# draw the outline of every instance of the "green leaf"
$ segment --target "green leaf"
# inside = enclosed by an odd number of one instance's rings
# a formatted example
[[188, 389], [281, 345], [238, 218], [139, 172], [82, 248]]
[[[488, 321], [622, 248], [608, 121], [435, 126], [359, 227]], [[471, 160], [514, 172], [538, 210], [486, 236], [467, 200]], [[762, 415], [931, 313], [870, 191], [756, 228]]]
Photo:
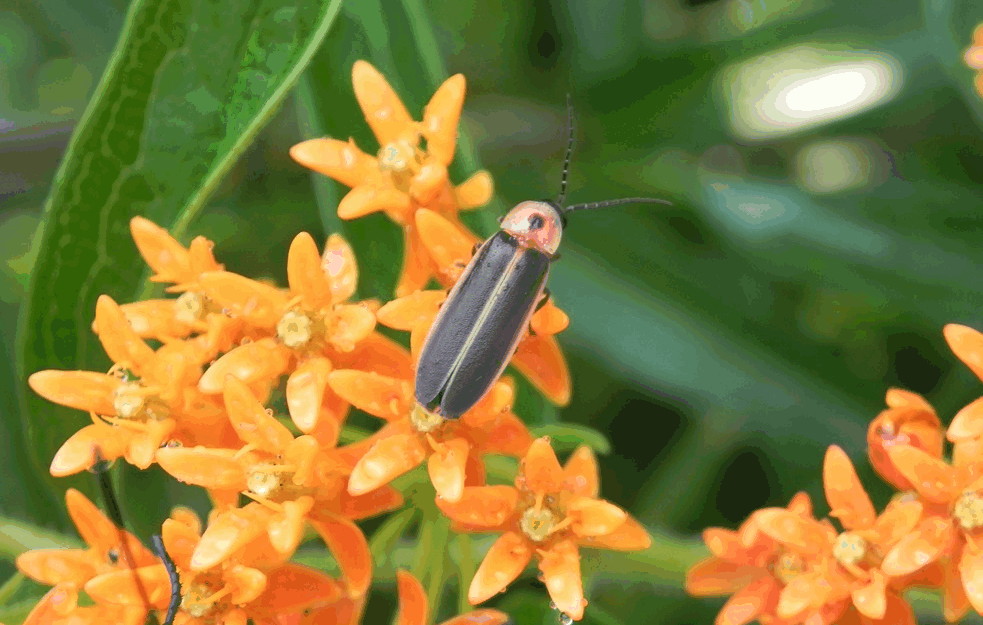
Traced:
[[[131, 6], [118, 43], [103, 78], [70, 143], [45, 208], [45, 227], [22, 321], [19, 368], [23, 377], [39, 369], [108, 369], [108, 364], [90, 330], [95, 301], [101, 293], [128, 302], [138, 290], [144, 270], [128, 232], [129, 218], [141, 214], [163, 225], [173, 224], [180, 237], [225, 174], [277, 108], [328, 31], [340, 7], [340, 0], [263, 0], [246, 3], [236, 1], [136, 0]], [[30, 397], [23, 413], [30, 416], [29, 435], [37, 466], [46, 465], [56, 447], [85, 422], [82, 416]]]
[[11, 560], [25, 551], [38, 549], [75, 548], [81, 547], [82, 543], [77, 539], [50, 531], [36, 525], [19, 521], [13, 519], [0, 517], [0, 558]]
[[564, 452], [571, 451], [580, 445], [587, 445], [599, 454], [606, 455], [611, 452], [611, 444], [604, 434], [588, 426], [570, 423], [554, 423], [531, 428], [536, 437], [545, 436], [550, 437], [555, 448]]

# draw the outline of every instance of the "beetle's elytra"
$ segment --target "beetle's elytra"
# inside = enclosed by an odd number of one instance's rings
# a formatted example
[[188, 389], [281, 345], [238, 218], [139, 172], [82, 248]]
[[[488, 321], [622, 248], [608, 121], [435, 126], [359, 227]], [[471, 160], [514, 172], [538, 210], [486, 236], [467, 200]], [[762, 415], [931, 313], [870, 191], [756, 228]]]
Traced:
[[515, 206], [501, 222], [501, 229], [481, 245], [450, 292], [426, 338], [417, 365], [415, 388], [416, 410], [425, 412], [429, 422], [458, 418], [477, 403], [488, 391], [506, 367], [528, 326], [530, 318], [542, 299], [550, 266], [561, 241], [566, 214], [573, 211], [640, 202], [670, 203], [664, 200], [648, 198], [625, 198], [563, 207], [573, 138], [572, 114], [568, 98], [569, 135], [561, 182], [561, 191], [557, 201], [524, 201]]

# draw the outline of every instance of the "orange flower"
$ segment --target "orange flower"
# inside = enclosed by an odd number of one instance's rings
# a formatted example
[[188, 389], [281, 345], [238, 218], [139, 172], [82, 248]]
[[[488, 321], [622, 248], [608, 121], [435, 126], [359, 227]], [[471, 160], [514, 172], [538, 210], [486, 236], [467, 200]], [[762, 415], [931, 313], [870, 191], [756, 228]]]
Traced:
[[575, 620], [582, 619], [585, 604], [580, 569], [579, 546], [623, 550], [644, 550], [652, 543], [647, 531], [624, 511], [611, 503], [597, 498], [598, 482], [596, 461], [590, 449], [583, 446], [577, 449], [563, 468], [560, 464], [546, 437], [533, 442], [523, 460], [514, 487], [506, 486], [467, 487], [458, 501], [454, 502], [438, 497], [436, 502], [442, 511], [465, 531], [494, 531], [503, 533], [486, 555], [470, 585], [468, 598], [472, 604], [480, 603], [500, 592], [520, 574], [535, 554], [549, 593], [557, 608]]
[[116, 625], [145, 625], [148, 609], [136, 605], [130, 606], [100, 605], [70, 607], [75, 601], [74, 597], [63, 588], [57, 586], [46, 593], [25, 619], [22, 625], [103, 625], [110, 622]]
[[[324, 520], [330, 533], [334, 523], [343, 523], [342, 531], [354, 531], [360, 535], [345, 548], [349, 551], [366, 542], [359, 531], [348, 519], [360, 519], [393, 509], [402, 504], [402, 496], [390, 489], [381, 489], [369, 495], [359, 497], [348, 495], [345, 488], [350, 470], [337, 455], [321, 448], [313, 435], [296, 437], [263, 407], [243, 382], [231, 377], [225, 385], [224, 398], [229, 418], [246, 445], [239, 449], [169, 448], [159, 450], [158, 461], [163, 469], [180, 480], [208, 488], [219, 507], [191, 559], [192, 570], [208, 569], [232, 556], [235, 552], [265, 532], [273, 549], [285, 560], [293, 554], [301, 538], [305, 521]], [[235, 508], [240, 493], [256, 501], [242, 508]], [[367, 552], [356, 554], [359, 564], [369, 559]], [[349, 571], [349, 579], [363, 575], [363, 571]]]
[[339, 202], [338, 215], [343, 219], [353, 219], [381, 210], [393, 221], [403, 227], [405, 258], [396, 293], [401, 296], [422, 288], [434, 273], [434, 267], [423, 251], [413, 218], [416, 209], [425, 206], [455, 219], [459, 210], [473, 208], [487, 203], [492, 194], [492, 182], [487, 172], [479, 172], [455, 188], [449, 182], [447, 168], [454, 156], [458, 122], [465, 93], [464, 75], [454, 75], [441, 85], [425, 108], [423, 122], [414, 122], [403, 104], [382, 75], [366, 61], [357, 61], [353, 67], [353, 84], [357, 100], [381, 147], [376, 159], [362, 152], [354, 143], [325, 138], [309, 140], [294, 146], [289, 153], [298, 163], [335, 179], [353, 189]]
[[[79, 534], [87, 545], [87, 549], [42, 549], [25, 552], [17, 557], [16, 566], [25, 575], [37, 581], [54, 587], [39, 603], [28, 618], [27, 623], [51, 623], [50, 618], [72, 615], [80, 618], [77, 622], [90, 623], [119, 622], [115, 619], [108, 621], [95, 618], [106, 616], [105, 612], [77, 607], [80, 589], [91, 579], [102, 574], [113, 572], [132, 579], [134, 569], [153, 563], [157, 559], [135, 536], [119, 528], [79, 491], [70, 488], [66, 493], [66, 506]], [[143, 609], [128, 610], [122, 619], [142, 623], [146, 615], [147, 599], [133, 603]]]
[[[511, 362], [528, 380], [556, 404], [565, 405], [570, 399], [571, 383], [567, 365], [554, 335], [565, 329], [569, 323], [569, 317], [549, 300], [531, 317], [530, 332], [521, 341]], [[438, 267], [438, 279], [447, 286], [453, 286], [471, 257], [476, 240], [450, 221], [430, 210], [420, 209], [416, 215], [416, 224], [424, 245]], [[415, 292], [388, 303], [378, 311], [377, 316], [380, 322], [395, 329], [411, 332], [411, 343], [414, 354], [419, 351], [447, 293], [427, 290]]]
[[[811, 551], [803, 551], [783, 544], [769, 535], [763, 525], [770, 515], [782, 510], [797, 519], [812, 520], [812, 506], [806, 493], [799, 493], [792, 499], [787, 508], [773, 508], [756, 511], [735, 531], [718, 528], [709, 528], [702, 533], [704, 540], [713, 556], [697, 564], [687, 573], [686, 591], [697, 596], [733, 595], [722, 608], [715, 621], [716, 625], [744, 625], [756, 619], [769, 625], [790, 625], [801, 622], [799, 614], [784, 616], [779, 613], [781, 597], [790, 586], [785, 610], [801, 611], [795, 604], [803, 594], [809, 595], [814, 579], [808, 576], [819, 564]], [[835, 612], [845, 607], [844, 601], [824, 611], [811, 614], [816, 623], [828, 623], [836, 616]]]
[[[336, 580], [316, 570], [270, 558], [270, 549], [260, 540], [243, 546], [235, 558], [210, 567], [196, 568], [192, 565], [193, 554], [201, 537], [198, 519], [191, 513], [179, 513], [164, 522], [161, 530], [165, 549], [173, 561], [179, 575], [182, 597], [178, 614], [175, 619], [176, 625], [211, 625], [217, 623], [244, 625], [248, 620], [275, 623], [281, 615], [301, 614], [339, 600], [344, 594], [343, 586]], [[139, 589], [144, 588], [153, 608], [160, 611], [166, 608], [171, 596], [171, 586], [164, 564], [158, 563], [135, 569], [135, 576], [112, 572], [95, 577], [86, 584], [85, 591], [100, 604], [128, 606], [138, 605], [140, 601]]]
[[219, 407], [196, 389], [202, 363], [200, 350], [189, 343], [181, 341], [169, 343], [154, 351], [132, 330], [119, 306], [108, 296], [102, 295], [97, 302], [96, 321], [101, 330], [99, 338], [107, 354], [116, 363], [111, 374], [82, 371], [47, 370], [32, 374], [28, 381], [32, 389], [46, 399], [65, 406], [89, 412], [93, 422], [69, 438], [55, 454], [50, 469], [53, 476], [66, 476], [88, 468], [100, 459], [111, 460], [121, 457], [141, 469], [152, 465], [157, 450], [165, 440], [172, 439], [187, 444], [220, 444], [228, 440], [233, 433]]
[[882, 478], [900, 490], [910, 490], [913, 486], [891, 462], [888, 450], [895, 445], [911, 445], [923, 450], [937, 458], [942, 457], [943, 436], [940, 422], [935, 412], [925, 399], [915, 393], [899, 389], [889, 389], [886, 395], [887, 410], [882, 411], [869, 425], [867, 435], [868, 451], [871, 463]]
[[975, 79], [975, 86], [978, 93], [983, 97], [983, 24], [979, 24], [975, 29], [973, 35], [973, 43], [964, 53], [964, 61], [968, 67], [977, 71]]
[[352, 305], [345, 302], [356, 292], [357, 272], [353, 251], [339, 235], [329, 237], [322, 257], [311, 235], [302, 232], [292, 241], [286, 265], [290, 290], [286, 291], [228, 272], [206, 272], [199, 277], [198, 285], [202, 292], [249, 326], [255, 340], [236, 347], [218, 359], [202, 376], [198, 386], [203, 393], [220, 394], [229, 375], [242, 380], [264, 397], [281, 375], [289, 372], [286, 388], [288, 412], [301, 432], [314, 433], [319, 424], [336, 430], [349, 407], [327, 388], [326, 376], [337, 365], [363, 367], [393, 371], [405, 371], [409, 365], [405, 350], [374, 331], [375, 317], [371, 301]]
[[328, 382], [334, 391], [357, 408], [387, 421], [386, 425], [377, 433], [350, 447], [347, 451], [359, 456], [348, 483], [348, 493], [361, 494], [373, 491], [428, 460], [428, 472], [439, 496], [450, 501], [460, 500], [467, 479], [472, 484], [482, 484], [484, 479], [482, 456], [493, 452], [517, 457], [525, 453], [533, 439], [526, 427], [511, 411], [514, 390], [509, 382], [500, 382], [474, 407], [457, 420], [447, 420], [415, 408], [412, 381], [380, 375], [374, 372], [339, 370], [328, 375]]

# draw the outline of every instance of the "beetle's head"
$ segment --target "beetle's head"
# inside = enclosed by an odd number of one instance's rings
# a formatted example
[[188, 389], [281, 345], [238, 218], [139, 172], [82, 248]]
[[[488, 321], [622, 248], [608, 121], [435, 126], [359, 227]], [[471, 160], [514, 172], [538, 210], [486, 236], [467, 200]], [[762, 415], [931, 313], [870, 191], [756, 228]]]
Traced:
[[504, 218], [501, 223], [501, 228], [517, 239], [523, 246], [538, 250], [549, 256], [553, 256], [556, 252], [561, 240], [564, 220], [561, 209], [550, 201], [524, 201], [515, 206]]

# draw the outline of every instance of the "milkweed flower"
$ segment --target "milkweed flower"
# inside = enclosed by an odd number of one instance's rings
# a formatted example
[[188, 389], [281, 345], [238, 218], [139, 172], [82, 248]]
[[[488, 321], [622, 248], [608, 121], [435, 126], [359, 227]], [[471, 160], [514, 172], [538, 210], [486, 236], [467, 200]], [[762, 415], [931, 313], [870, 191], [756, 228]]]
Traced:
[[[567, 315], [554, 304], [551, 297], [530, 319], [530, 330], [520, 341], [510, 363], [554, 403], [564, 405], [570, 400], [571, 382], [566, 361], [554, 336], [570, 324]], [[457, 281], [472, 255], [477, 240], [434, 211], [419, 209], [416, 214], [417, 227], [425, 247], [438, 269], [438, 278], [448, 287], [452, 287]], [[419, 351], [447, 295], [447, 291], [423, 290], [401, 297], [386, 304], [376, 313], [380, 323], [395, 329], [411, 332], [411, 343], [414, 353]]]
[[914, 446], [937, 458], [941, 458], [943, 449], [943, 431], [939, 419], [931, 405], [921, 395], [905, 390], [893, 388], [888, 390], [885, 399], [888, 408], [882, 412], [869, 424], [867, 434], [868, 453], [872, 466], [884, 480], [899, 490], [910, 490], [913, 486], [892, 463], [888, 450], [892, 447], [899, 445]]
[[[76, 623], [91, 623], [118, 622], [133, 622], [142, 623], [146, 616], [146, 602], [135, 603], [133, 608], [126, 610], [91, 609], [78, 606], [79, 593], [90, 580], [100, 575], [117, 572], [124, 576], [131, 575], [133, 569], [154, 563], [157, 559], [135, 536], [118, 527], [78, 490], [67, 489], [65, 496], [69, 516], [86, 545], [85, 549], [42, 549], [25, 552], [16, 558], [16, 565], [20, 572], [34, 580], [54, 587], [39, 603], [26, 622], [31, 623], [53, 623], [55, 618], [73, 616]], [[111, 616], [112, 621], [99, 620]]]
[[139, 468], [146, 468], [153, 463], [157, 449], [167, 440], [174, 439], [186, 444], [220, 444], [235, 436], [219, 406], [197, 390], [204, 355], [193, 345], [184, 341], [170, 342], [153, 351], [133, 330], [119, 306], [105, 294], [97, 301], [95, 320], [100, 329], [99, 338], [106, 353], [115, 364], [111, 373], [47, 370], [32, 374], [27, 381], [34, 391], [49, 401], [90, 413], [93, 422], [70, 437], [55, 454], [50, 469], [53, 476], [71, 475], [88, 468], [99, 460], [113, 460], [122, 457]]
[[[322, 447], [312, 435], [295, 436], [263, 407], [243, 382], [231, 377], [225, 385], [224, 398], [227, 414], [245, 445], [238, 449], [168, 448], [158, 451], [158, 461], [163, 469], [180, 480], [207, 488], [218, 506], [191, 559], [192, 570], [200, 570], [215, 566], [261, 535], [266, 534], [273, 549], [286, 560], [292, 555], [300, 541], [305, 523], [325, 519], [319, 530], [332, 536], [333, 523], [343, 525], [339, 531], [358, 533], [354, 541], [347, 536], [346, 554], [366, 544], [359, 529], [350, 522], [397, 508], [402, 504], [402, 497], [392, 489], [381, 489], [369, 495], [357, 497], [347, 494], [345, 487], [351, 468], [330, 449]], [[348, 578], [362, 578], [369, 557], [366, 546], [364, 552], [356, 554], [358, 571], [348, 571]], [[240, 494], [255, 501], [242, 508], [236, 507]], [[338, 562], [345, 563], [345, 557], [338, 557]]]
[[197, 278], [198, 288], [232, 315], [243, 320], [249, 328], [252, 339], [224, 354], [205, 371], [198, 383], [199, 390], [207, 394], [219, 394], [229, 376], [242, 380], [264, 397], [283, 374], [287, 373], [286, 392], [288, 411], [293, 421], [302, 432], [313, 433], [320, 426], [336, 430], [349, 408], [327, 388], [326, 376], [335, 366], [401, 371], [409, 367], [409, 357], [401, 347], [375, 332], [374, 302], [347, 303], [357, 287], [357, 267], [351, 247], [338, 234], [329, 237], [322, 256], [310, 234], [300, 233], [291, 243], [287, 262], [288, 290], [284, 290], [229, 272], [206, 272]]
[[481, 459], [486, 454], [502, 454], [518, 457], [524, 454], [532, 442], [532, 436], [524, 424], [511, 411], [514, 390], [509, 382], [498, 382], [482, 400], [457, 420], [449, 420], [417, 409], [411, 381], [367, 372], [352, 370], [337, 370], [328, 375], [328, 382], [335, 392], [356, 407], [387, 422], [379, 432], [356, 444], [355, 449], [359, 456], [348, 483], [348, 492], [355, 495], [372, 492], [427, 460], [429, 475], [438, 495], [449, 501], [460, 500], [467, 481], [473, 484], [484, 484], [484, 473]]
[[[302, 614], [339, 600], [345, 595], [343, 585], [332, 577], [308, 567], [282, 561], [261, 539], [243, 546], [234, 558], [210, 567], [194, 567], [192, 561], [195, 548], [201, 538], [200, 524], [192, 513], [180, 513], [165, 521], [161, 531], [165, 550], [173, 561], [180, 580], [181, 602], [175, 623], [182, 625], [243, 624], [252, 619], [256, 622], [277, 623], [279, 618], [293, 614]], [[172, 586], [164, 563], [157, 562], [131, 571], [118, 571], [102, 574], [90, 580], [84, 589], [97, 603], [124, 606], [140, 605], [146, 596], [152, 609], [165, 611], [171, 596]]]
[[581, 576], [579, 546], [630, 551], [649, 548], [651, 540], [646, 530], [623, 510], [608, 502], [597, 498], [599, 487], [596, 461], [589, 447], [580, 446], [562, 468], [547, 437], [535, 439], [522, 461], [514, 486], [466, 486], [460, 499], [454, 502], [438, 497], [437, 506], [463, 531], [502, 532], [481, 563], [469, 587], [468, 599], [474, 605], [493, 597], [520, 575], [528, 563], [535, 557], [551, 598], [559, 610], [575, 620], [583, 618], [585, 603]]
[[294, 146], [289, 153], [299, 163], [349, 186], [352, 190], [339, 202], [338, 215], [343, 219], [353, 219], [381, 210], [404, 230], [404, 263], [396, 290], [397, 295], [405, 295], [423, 287], [434, 272], [434, 266], [423, 250], [413, 214], [420, 207], [430, 208], [456, 220], [458, 211], [483, 205], [490, 199], [492, 191], [491, 177], [485, 172], [479, 172], [455, 188], [449, 181], [447, 169], [454, 156], [458, 123], [465, 93], [465, 78], [459, 74], [451, 77], [440, 86], [425, 108], [422, 122], [414, 121], [385, 78], [369, 63], [359, 60], [354, 65], [352, 71], [355, 96], [381, 148], [375, 158], [361, 151], [354, 143], [325, 138], [308, 140]]

